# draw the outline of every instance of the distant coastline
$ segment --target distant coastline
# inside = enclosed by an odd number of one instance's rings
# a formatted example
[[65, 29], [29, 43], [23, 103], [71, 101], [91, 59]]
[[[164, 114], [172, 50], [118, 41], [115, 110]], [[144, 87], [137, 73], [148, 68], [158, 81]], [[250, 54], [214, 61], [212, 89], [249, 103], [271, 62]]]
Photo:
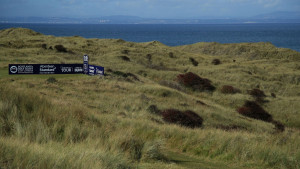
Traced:
[[235, 43], [250, 42], [269, 42], [278, 47], [285, 48], [289, 48], [300, 52], [300, 23], [254, 23], [232, 24], [121, 24], [55, 24], [25, 23], [0, 23], [0, 29], [4, 29], [16, 27], [28, 28], [46, 35], [63, 36], [81, 36], [87, 38], [112, 39], [123, 39], [127, 41], [138, 42], [160, 41], [162, 43], [169, 46], [175, 46], [186, 45], [201, 42]]
[[70, 17], [8, 17], [0, 16], [0, 23], [37, 23], [60, 24], [232, 24], [255, 23], [300, 23], [300, 14], [297, 12], [274, 12], [272, 13], [262, 14], [255, 16], [243, 18], [219, 17], [215, 17], [207, 16], [191, 18], [180, 19], [172, 18], [173, 19], [167, 18], [145, 18], [137, 16], [133, 16], [119, 15], [111, 16], [89, 17], [76, 18]]

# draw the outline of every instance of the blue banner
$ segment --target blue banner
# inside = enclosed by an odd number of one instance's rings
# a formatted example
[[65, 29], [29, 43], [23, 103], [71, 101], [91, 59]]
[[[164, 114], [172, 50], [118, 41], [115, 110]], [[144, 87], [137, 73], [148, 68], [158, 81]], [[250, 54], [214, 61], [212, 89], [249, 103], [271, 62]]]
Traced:
[[104, 67], [92, 65], [88, 65], [89, 70], [88, 73], [88, 74], [92, 76], [97, 75], [104, 75]]

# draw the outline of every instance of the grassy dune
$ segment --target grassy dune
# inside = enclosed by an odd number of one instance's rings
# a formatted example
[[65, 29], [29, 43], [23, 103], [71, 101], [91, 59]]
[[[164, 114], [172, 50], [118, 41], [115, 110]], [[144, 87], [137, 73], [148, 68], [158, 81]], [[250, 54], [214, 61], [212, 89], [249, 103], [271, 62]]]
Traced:
[[[0, 168], [173, 168], [287, 168], [294, 169], [300, 167], [300, 53], [289, 49], [277, 48], [269, 43], [246, 43], [236, 44], [198, 43], [184, 46], [170, 47], [156, 41], [143, 43], [126, 42], [120, 39], [87, 39], [80, 37], [62, 37], [46, 36], [27, 29], [14, 28], [0, 30]], [[82, 63], [83, 54], [89, 54], [91, 64], [105, 66], [106, 76], [101, 78], [81, 75], [8, 75], [8, 63]], [[285, 126], [285, 131], [278, 131], [272, 123], [243, 116], [236, 111], [247, 100], [255, 100], [248, 92], [256, 87], [264, 92], [266, 96], [260, 106], [276, 120]], [[151, 106], [155, 105], [159, 110], [176, 109], [182, 111], [191, 110], [203, 118], [202, 128], [190, 128], [165, 122], [163, 117], [152, 112]], [[188, 88], [175, 81], [178, 74], [182, 74], [192, 72], [211, 81], [212, 85], [216, 87], [216, 91], [199, 91]], [[234, 94], [224, 94], [221, 87], [225, 85], [233, 86], [240, 91]], [[60, 52], [55, 49], [55, 45], [63, 45], [67, 52]], [[220, 65], [211, 64], [214, 59], [220, 60]], [[54, 77], [57, 81], [49, 81], [49, 77]]]

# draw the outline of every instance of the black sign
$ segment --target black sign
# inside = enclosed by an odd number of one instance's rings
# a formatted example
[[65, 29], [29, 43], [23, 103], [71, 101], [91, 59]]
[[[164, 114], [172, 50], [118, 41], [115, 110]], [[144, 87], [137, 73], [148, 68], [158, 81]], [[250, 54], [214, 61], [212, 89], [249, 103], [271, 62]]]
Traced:
[[19, 74], [82, 74], [83, 72], [83, 64], [9, 64], [9, 73], [10, 75]]

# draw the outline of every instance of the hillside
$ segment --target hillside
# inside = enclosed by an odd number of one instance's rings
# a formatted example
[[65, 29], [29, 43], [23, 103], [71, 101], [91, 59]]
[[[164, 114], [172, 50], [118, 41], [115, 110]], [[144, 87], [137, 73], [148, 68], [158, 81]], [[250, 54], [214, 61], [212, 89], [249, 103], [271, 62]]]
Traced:
[[[78, 36], [68, 37], [46, 36], [28, 29], [12, 28], [0, 31], [0, 168], [171, 168], [300, 168], [300, 53], [289, 49], [277, 48], [269, 43], [252, 43], [230, 44], [208, 43], [203, 42], [184, 46], [170, 47], [156, 41], [144, 43], [127, 42], [121, 39], [86, 39]], [[82, 63], [84, 53], [90, 55], [90, 64], [105, 66], [106, 75], [102, 78], [84, 75], [8, 75], [8, 63]], [[185, 116], [180, 114], [178, 119], [174, 119], [170, 109], [175, 109], [182, 112], [191, 111], [196, 114]], [[56, 51], [55, 45], [63, 45], [68, 52]], [[190, 72], [201, 77], [200, 81], [188, 72]], [[204, 123], [195, 120], [198, 114]], [[248, 112], [255, 108], [251, 119]], [[189, 74], [190, 78], [179, 78]], [[251, 103], [252, 107], [247, 107], [247, 101]], [[199, 81], [205, 86], [197, 86]], [[270, 114], [267, 119], [264, 113]], [[184, 122], [181, 117], [188, 118]], [[259, 117], [254, 118], [255, 112]], [[195, 122], [197, 125], [191, 128]]]

